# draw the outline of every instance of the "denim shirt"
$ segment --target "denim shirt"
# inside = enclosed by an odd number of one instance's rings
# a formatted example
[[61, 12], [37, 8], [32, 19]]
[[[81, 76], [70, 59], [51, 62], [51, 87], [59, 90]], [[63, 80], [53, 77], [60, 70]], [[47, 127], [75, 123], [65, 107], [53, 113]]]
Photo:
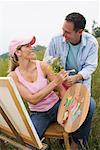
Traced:
[[[78, 69], [78, 73], [82, 75], [83, 79], [81, 82], [82, 83], [87, 87], [90, 92], [91, 88], [91, 75], [95, 70], [97, 66], [98, 58], [98, 44], [96, 39], [95, 38], [95, 37], [88, 33], [84, 32], [82, 34], [82, 39], [80, 44], [80, 48], [78, 54], [76, 64]], [[61, 59], [61, 64], [65, 69], [66, 59], [66, 58], [68, 54], [69, 48], [68, 43], [64, 41], [64, 39], [62, 35], [57, 35], [59, 36], [56, 36], [52, 38], [50, 43], [47, 49], [46, 50], [44, 57], [44, 60], [47, 56], [60, 57]]]

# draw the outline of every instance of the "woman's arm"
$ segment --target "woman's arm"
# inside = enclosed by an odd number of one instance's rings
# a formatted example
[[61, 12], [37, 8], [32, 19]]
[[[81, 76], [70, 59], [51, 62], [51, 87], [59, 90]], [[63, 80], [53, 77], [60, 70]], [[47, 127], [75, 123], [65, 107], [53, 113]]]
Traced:
[[[45, 76], [47, 76], [47, 77], [49, 81], [53, 81], [55, 77], [56, 79], [58, 77], [56, 73], [55, 75], [52, 69], [51, 69], [50, 65], [45, 62], [41, 62], [41, 66]], [[66, 90], [62, 84], [63, 83], [59, 84], [55, 87], [56, 92], [57, 90], [59, 94], [58, 94], [61, 99], [62, 99], [66, 91]], [[68, 73], [67, 72], [63, 70], [64, 71], [61, 71], [65, 73], [67, 78], [66, 79], [68, 78]], [[64, 81], [66, 81], [65, 79]]]
[[22, 98], [31, 103], [35, 105], [36, 104], [48, 95], [51, 91], [55, 89], [55, 87], [62, 83], [65, 79], [66, 81], [66, 74], [64, 72], [60, 73], [58, 73], [60, 74], [56, 76], [58, 77], [56, 77], [45, 87], [39, 91], [33, 94], [30, 92], [29, 91], [25, 86], [24, 88], [24, 85], [20, 83], [17, 76], [15, 72], [12, 72], [8, 75], [12, 77], [15, 82], [16, 85], [18, 89], [20, 94], [22, 97]]

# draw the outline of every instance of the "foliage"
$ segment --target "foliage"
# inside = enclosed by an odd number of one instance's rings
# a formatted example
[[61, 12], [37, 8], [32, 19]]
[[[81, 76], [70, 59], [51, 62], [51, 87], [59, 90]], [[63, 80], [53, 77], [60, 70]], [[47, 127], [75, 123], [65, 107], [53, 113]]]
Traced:
[[62, 67], [60, 65], [60, 58], [56, 58], [58, 59], [55, 59], [52, 65], [52, 69], [54, 70], [55, 73], [61, 72], [60, 71]]
[[99, 37], [100, 37], [100, 28], [94, 20], [93, 22], [92, 29], [92, 33], [96, 38]]
[[37, 51], [45, 51], [46, 49], [46, 47], [45, 46], [37, 45], [32, 47], [34, 48], [33, 49]]
[[98, 150], [100, 149], [100, 124], [99, 126], [100, 120], [100, 47], [99, 49], [99, 55], [98, 66], [92, 77], [92, 95], [94, 98], [96, 102], [96, 109], [93, 120], [92, 126], [91, 135], [89, 139], [89, 141], [90, 149], [93, 150], [95, 149]]
[[4, 59], [8, 58], [8, 53], [7, 53], [0, 55], [0, 59]]
[[85, 32], [89, 33], [88, 29], [84, 29]]
[[43, 60], [44, 52], [45, 51], [40, 50], [42, 51], [35, 51], [37, 58], [37, 60]]
[[100, 37], [97, 38], [97, 40], [100, 48]]
[[100, 37], [100, 27], [97, 27], [93, 29], [94, 35], [96, 37]]
[[52, 70], [56, 73], [60, 72], [63, 67], [62, 67], [60, 62], [61, 62], [59, 57], [48, 56], [50, 57], [46, 57], [45, 60], [51, 67]]
[[8, 58], [6, 59], [1, 59], [0, 62], [0, 76], [7, 76], [8, 66]]

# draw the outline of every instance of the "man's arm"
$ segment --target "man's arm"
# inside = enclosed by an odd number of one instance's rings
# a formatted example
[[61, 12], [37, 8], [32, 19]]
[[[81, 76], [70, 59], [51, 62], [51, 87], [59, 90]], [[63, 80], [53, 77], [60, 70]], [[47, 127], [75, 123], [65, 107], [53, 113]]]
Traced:
[[98, 45], [97, 44], [93, 44], [89, 52], [86, 60], [81, 71], [77, 72], [81, 75], [82, 75], [83, 79], [88, 79], [95, 70], [97, 66], [98, 62]]

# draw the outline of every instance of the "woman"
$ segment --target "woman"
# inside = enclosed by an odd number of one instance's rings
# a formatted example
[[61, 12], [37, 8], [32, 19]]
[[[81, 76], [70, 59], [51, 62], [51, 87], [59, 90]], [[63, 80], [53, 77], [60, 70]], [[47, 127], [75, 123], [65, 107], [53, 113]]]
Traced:
[[9, 53], [11, 57], [11, 68], [10, 72], [8, 76], [11, 76], [15, 82], [16, 85], [22, 98], [28, 102], [29, 107], [31, 111], [31, 119], [35, 127], [40, 138], [42, 138], [43, 135], [45, 131], [51, 122], [56, 121], [58, 107], [59, 105], [59, 98], [53, 90], [57, 89], [60, 90], [64, 90], [61, 85], [67, 78], [67, 73], [63, 71], [62, 71], [55, 76], [53, 72], [50, 68], [49, 65], [42, 61], [39, 61], [32, 58], [35, 58], [35, 54], [32, 49], [32, 46], [35, 42], [35, 37], [32, 37], [34, 38], [28, 40], [22, 39], [15, 39], [12, 41], [11, 42], [9, 48]]

